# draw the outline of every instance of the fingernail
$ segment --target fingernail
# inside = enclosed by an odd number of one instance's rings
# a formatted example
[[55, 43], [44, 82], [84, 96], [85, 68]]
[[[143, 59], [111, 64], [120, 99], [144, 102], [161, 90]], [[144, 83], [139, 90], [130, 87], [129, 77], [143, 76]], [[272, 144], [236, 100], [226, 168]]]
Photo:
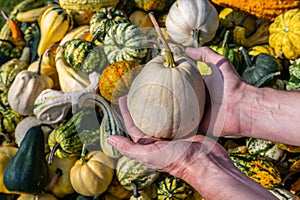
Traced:
[[109, 136], [107, 140], [109, 144], [114, 145], [116, 144], [116, 141], [114, 137], [112, 136], [110, 136], [110, 138]]

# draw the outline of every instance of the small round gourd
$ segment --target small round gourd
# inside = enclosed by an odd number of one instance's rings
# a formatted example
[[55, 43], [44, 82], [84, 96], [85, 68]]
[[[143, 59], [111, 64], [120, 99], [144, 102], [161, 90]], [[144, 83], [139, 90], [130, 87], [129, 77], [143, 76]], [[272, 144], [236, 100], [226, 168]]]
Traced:
[[149, 11], [162, 11], [168, 7], [172, 1], [170, 0], [134, 0], [135, 4], [135, 6], [139, 9], [141, 9], [148, 12]]
[[142, 67], [141, 66], [138, 62], [134, 61], [117, 61], [117, 62], [106, 67], [103, 71], [100, 78], [99, 83], [99, 89], [102, 96], [107, 100], [115, 104], [119, 103], [118, 102], [119, 97], [120, 97], [128, 93], [131, 84], [133, 80], [137, 75], [140, 71]]
[[120, 10], [116, 9], [112, 7], [104, 7], [95, 12], [95, 13], [92, 17], [89, 23], [90, 25], [90, 30], [91, 34], [95, 37], [101, 42], [103, 41], [106, 34], [109, 30], [114, 24], [125, 23], [129, 23], [129, 19], [125, 13]]
[[192, 0], [177, 0], [171, 7], [168, 13], [165, 24], [167, 32], [172, 40], [185, 46], [192, 46], [196, 47], [200, 44], [204, 44], [212, 40], [215, 35], [219, 25], [218, 13], [214, 6], [207, 0], [196, 1]]
[[269, 42], [270, 46], [274, 48], [276, 55], [278, 55], [281, 51], [287, 59], [295, 59], [299, 57], [300, 57], [300, 31], [299, 33], [300, 25], [300, 10], [299, 8], [297, 9], [292, 9], [276, 17], [274, 21], [269, 27]]
[[107, 56], [109, 63], [112, 64], [118, 61], [125, 60], [132, 60], [141, 63], [147, 54], [147, 39], [145, 35], [140, 28], [135, 25], [128, 23], [119, 23], [121, 24], [116, 24], [112, 26], [106, 35], [103, 42], [104, 46], [104, 50]]
[[107, 62], [106, 56], [102, 47], [96, 45], [92, 42], [87, 41], [83, 39], [74, 39], [67, 42], [66, 43], [64, 47], [64, 57], [67, 63], [76, 70], [80, 70], [84, 73], [90, 73], [94, 71], [101, 72], [104, 68], [106, 65], [106, 60]]
[[99, 195], [106, 191], [112, 180], [114, 173], [114, 161], [101, 151], [90, 151], [80, 159], [76, 161], [70, 172], [70, 180], [73, 187], [76, 192], [83, 195], [88, 196], [92, 196]]

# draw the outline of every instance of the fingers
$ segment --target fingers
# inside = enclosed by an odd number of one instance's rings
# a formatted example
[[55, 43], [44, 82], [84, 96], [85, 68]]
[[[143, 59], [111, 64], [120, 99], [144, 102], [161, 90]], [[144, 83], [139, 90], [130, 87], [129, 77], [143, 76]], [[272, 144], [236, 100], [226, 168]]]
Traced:
[[153, 143], [153, 142], [158, 140], [158, 139], [148, 136], [144, 133], [137, 127], [136, 127], [128, 109], [127, 104], [127, 96], [123, 96], [119, 98], [119, 107], [124, 120], [124, 123], [129, 135], [130, 135], [133, 141], [137, 143], [146, 144]]
[[208, 47], [204, 46], [205, 47], [195, 48], [187, 47], [185, 51], [188, 56], [195, 60], [198, 60], [207, 63], [212, 63], [217, 62], [224, 57], [220, 55], [215, 52]]

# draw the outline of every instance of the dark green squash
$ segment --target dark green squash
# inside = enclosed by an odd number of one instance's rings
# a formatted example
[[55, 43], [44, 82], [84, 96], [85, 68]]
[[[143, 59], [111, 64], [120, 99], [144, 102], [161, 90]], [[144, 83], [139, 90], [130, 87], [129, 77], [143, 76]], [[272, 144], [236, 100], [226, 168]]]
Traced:
[[44, 142], [44, 134], [41, 128], [41, 124], [36, 126], [32, 127], [27, 131], [25, 136], [16, 154], [6, 168], [3, 175], [3, 181], [7, 190], [25, 193], [37, 194], [41, 192], [48, 183], [49, 173], [47, 164], [45, 159], [44, 150], [45, 145]]
[[246, 68], [241, 72], [242, 76], [242, 77], [247, 83], [252, 85], [256, 87], [271, 85], [275, 83], [279, 75], [280, 75], [281, 65], [276, 58], [268, 54], [264, 53], [258, 54], [260, 55], [250, 57], [248, 54], [247, 50], [241, 46], [240, 51], [241, 49], [246, 64]]
[[64, 48], [63, 54], [66, 61], [71, 67], [78, 71], [80, 71], [84, 73], [91, 73], [94, 71], [101, 73], [106, 66], [107, 64], [107, 59], [104, 51], [103, 48], [93, 43], [94, 39], [91, 41], [87, 41], [83, 39], [74, 39], [65, 43]]

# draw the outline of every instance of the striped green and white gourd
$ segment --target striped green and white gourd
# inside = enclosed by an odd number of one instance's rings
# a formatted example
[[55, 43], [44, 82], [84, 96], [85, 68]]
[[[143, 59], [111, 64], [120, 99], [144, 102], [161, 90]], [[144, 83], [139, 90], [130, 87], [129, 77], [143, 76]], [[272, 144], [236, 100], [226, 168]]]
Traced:
[[298, 198], [297, 196], [293, 194], [289, 191], [285, 189], [281, 188], [276, 188], [269, 190], [272, 194], [278, 198], [278, 200], [297, 200]]
[[118, 61], [127, 60], [132, 61], [136, 61], [141, 63], [147, 54], [147, 38], [140, 28], [135, 25], [128, 23], [119, 23], [121, 24], [116, 24], [112, 26], [106, 35], [103, 42], [104, 46], [104, 50], [107, 56], [109, 63], [112, 64]]
[[255, 138], [246, 138], [246, 145], [248, 149], [248, 152], [252, 155], [259, 155], [264, 157], [273, 161], [278, 161], [284, 155], [284, 151], [281, 149], [274, 143], [273, 142]]
[[168, 175], [163, 179], [157, 182], [156, 181], [157, 189], [157, 200], [186, 200], [191, 199], [194, 191], [193, 188], [181, 179], [178, 178], [171, 175]]
[[71, 67], [78, 71], [80, 71], [84, 73], [91, 73], [95, 71], [101, 73], [104, 68], [106, 67], [107, 61], [105, 53], [102, 47], [97, 45], [92, 42], [94, 41], [87, 41], [83, 39], [73, 39], [71, 40], [66, 42], [64, 46], [63, 54], [66, 61]]
[[96, 131], [99, 133], [100, 146], [102, 151], [108, 156], [112, 158], [118, 158], [122, 155], [121, 154], [116, 148], [108, 143], [108, 137], [111, 135], [120, 135], [125, 137], [129, 137], [127, 133], [123, 131], [123, 129], [118, 117], [113, 112], [112, 108], [103, 97], [98, 94], [92, 93], [87, 93], [89, 92], [81, 94], [77, 100], [76, 98], [73, 102], [73, 110], [79, 109], [80, 108], [86, 105], [94, 105], [100, 108], [103, 116], [101, 121], [98, 127], [100, 131]]
[[17, 125], [17, 124], [25, 117], [15, 111], [11, 109], [7, 109], [3, 110], [0, 109], [0, 132], [6, 133], [10, 133], [14, 132], [15, 129]]
[[128, 190], [133, 191], [133, 186], [130, 182], [134, 182], [139, 190], [141, 190], [151, 185], [159, 176], [159, 171], [152, 169], [149, 168], [145, 166], [141, 163], [131, 158], [125, 156], [121, 156], [118, 160], [116, 166], [116, 175], [121, 185], [122, 185]]
[[101, 42], [104, 40], [105, 36], [110, 28], [115, 24], [124, 23], [130, 23], [128, 16], [122, 11], [112, 7], [105, 7], [96, 11], [92, 17], [91, 18], [89, 23], [90, 27], [90, 32], [94, 38], [95, 36], [97, 40]]
[[234, 165], [241, 171], [250, 178], [260, 184], [264, 187], [268, 189], [271, 189], [276, 187], [281, 184], [281, 180], [282, 181], [280, 172], [272, 162], [265, 159], [264, 158], [249, 154], [250, 153], [231, 153], [230, 156], [231, 160], [232, 160]]

